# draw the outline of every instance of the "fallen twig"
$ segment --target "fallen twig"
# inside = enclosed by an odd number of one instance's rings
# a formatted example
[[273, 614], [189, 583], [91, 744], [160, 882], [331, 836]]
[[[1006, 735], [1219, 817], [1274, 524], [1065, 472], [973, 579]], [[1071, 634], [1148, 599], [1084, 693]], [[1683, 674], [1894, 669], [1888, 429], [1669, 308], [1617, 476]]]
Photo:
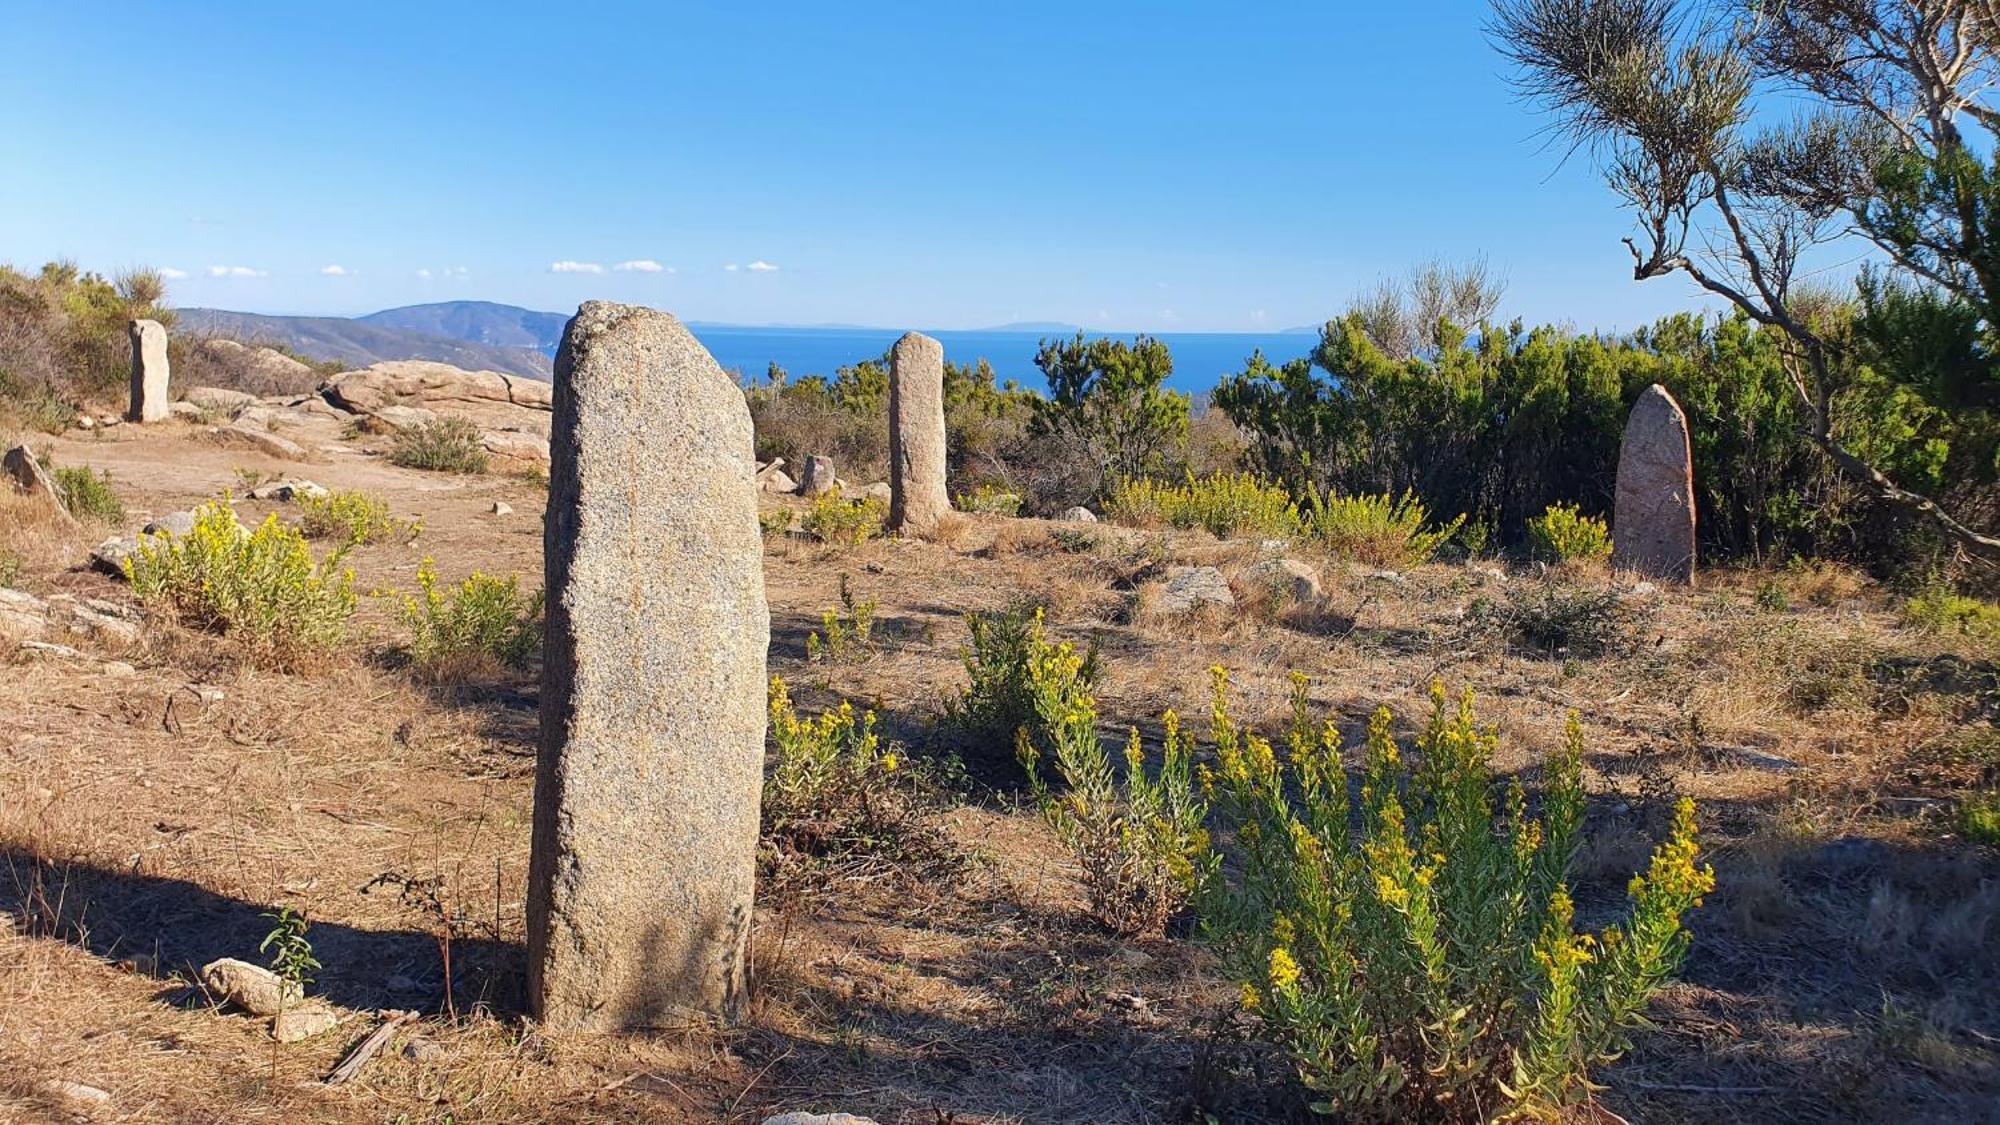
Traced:
[[383, 1010], [384, 1022], [373, 1031], [340, 1062], [323, 1082], [330, 1086], [343, 1084], [354, 1078], [366, 1064], [389, 1043], [400, 1026], [417, 1018], [417, 1013], [413, 1011]]

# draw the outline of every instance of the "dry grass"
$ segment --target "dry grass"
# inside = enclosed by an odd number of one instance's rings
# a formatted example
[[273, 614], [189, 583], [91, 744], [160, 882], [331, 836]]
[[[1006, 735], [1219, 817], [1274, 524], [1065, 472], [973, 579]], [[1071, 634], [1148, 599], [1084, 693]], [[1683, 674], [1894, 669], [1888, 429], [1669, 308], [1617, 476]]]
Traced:
[[[1631, 644], [1605, 656], [1547, 660], [1474, 627], [1475, 605], [1529, 579], [1435, 564], [1392, 579], [1321, 559], [1325, 603], [1187, 621], [1148, 614], [1145, 591], [1172, 565], [1248, 566], [1258, 546], [1186, 534], [970, 516], [939, 542], [869, 540], [829, 566], [814, 547], [776, 536], [767, 545], [773, 664], [809, 712], [848, 698], [881, 711], [884, 733], [916, 756], [961, 752], [975, 781], [945, 823], [970, 864], [964, 877], [921, 888], [855, 875], [759, 912], [755, 1016], [740, 1030], [607, 1040], [547, 1034], [520, 1019], [518, 960], [535, 719], [535, 670], [493, 672], [468, 685], [424, 685], [384, 655], [403, 639], [391, 599], [364, 602], [349, 651], [304, 675], [250, 669], [213, 643], [156, 628], [129, 664], [16, 657], [0, 686], [0, 954], [0, 1119], [49, 1120], [70, 1112], [42, 1084], [60, 1078], [109, 1090], [104, 1119], [749, 1121], [782, 1109], [848, 1110], [889, 1122], [1285, 1121], [1297, 1093], [1227, 1022], [1231, 991], [1190, 941], [1120, 942], [1091, 927], [1071, 863], [1009, 784], [1007, 747], [951, 744], [934, 719], [960, 683], [965, 612], [1041, 603], [1057, 635], [1102, 644], [1101, 714], [1155, 738], [1162, 708], [1202, 713], [1211, 663], [1231, 668], [1238, 716], [1271, 732], [1284, 723], [1288, 669], [1313, 675], [1313, 702], [1355, 736], [1378, 704], [1411, 721], [1433, 676], [1473, 686], [1504, 735], [1502, 772], [1530, 770], [1573, 706], [1586, 722], [1594, 809], [1575, 880], [1584, 914], [1614, 905], [1673, 792], [1697, 797], [1721, 886], [1697, 917], [1694, 955], [1630, 1058], [1604, 1075], [1606, 1106], [1632, 1121], [1984, 1120], [2000, 1097], [1999, 858], [1951, 836], [1947, 799], [2000, 769], [1974, 733], [1995, 722], [1996, 655], [1969, 638], [1929, 638], [1902, 627], [1883, 594], [1821, 577], [1774, 610], [1755, 597], [1770, 575], [1706, 575], [1700, 590], [1656, 594]], [[409, 590], [425, 553], [449, 582], [475, 569], [538, 580], [540, 491], [502, 478], [439, 478], [356, 457], [313, 468], [321, 484], [385, 494], [425, 521], [423, 544], [369, 544], [354, 552], [361, 587]], [[258, 1021], [217, 1009], [189, 982], [193, 966], [220, 955], [252, 957], [279, 904], [307, 912], [325, 994], [352, 1015], [335, 1033], [275, 1051]], [[136, 521], [212, 495], [230, 482], [231, 455], [170, 435], [60, 449], [63, 462], [113, 468]], [[124, 599], [122, 586], [74, 566], [98, 537], [59, 528], [0, 491], [0, 537], [24, 555], [23, 587]], [[807, 666], [804, 642], [845, 574], [881, 607], [868, 660]], [[417, 1056], [392, 1049], [342, 1089], [316, 1082], [385, 1006], [422, 1009]], [[376, 881], [387, 873], [430, 889], [411, 897]], [[521, 514], [485, 515], [496, 498]]]

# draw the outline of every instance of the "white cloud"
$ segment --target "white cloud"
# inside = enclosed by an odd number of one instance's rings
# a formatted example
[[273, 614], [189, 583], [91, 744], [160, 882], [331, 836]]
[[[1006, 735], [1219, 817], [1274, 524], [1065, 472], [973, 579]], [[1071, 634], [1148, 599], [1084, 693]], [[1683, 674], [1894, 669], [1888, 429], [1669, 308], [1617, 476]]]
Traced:
[[445, 271], [447, 276], [458, 277], [465, 277], [469, 276], [469, 271], [467, 267], [461, 266], [454, 266]]
[[428, 279], [432, 277], [432, 271], [427, 268], [420, 268], [415, 271], [417, 277], [421, 279]]
[[567, 260], [561, 260], [552, 263], [549, 268], [550, 272], [561, 274], [600, 274], [604, 272], [603, 266], [596, 263]]
[[1268, 320], [1268, 314], [1266, 310], [1262, 309], [1256, 309], [1251, 314], [1251, 319], [1255, 322], [1261, 324]]
[[748, 264], [747, 269], [754, 272], [776, 272], [779, 268], [778, 266], [760, 259], [752, 262]]
[[737, 264], [735, 263], [729, 263], [723, 267], [726, 272], [737, 272], [742, 268]]
[[170, 267], [163, 267], [158, 270], [161, 277], [168, 280], [186, 279], [189, 275], [186, 271]]
[[352, 276], [354, 272], [338, 264], [329, 264], [318, 271], [322, 276], [335, 277], [343, 277]]
[[615, 271], [624, 272], [663, 273], [672, 273], [677, 272], [671, 267], [665, 266], [654, 260], [642, 259], [622, 262], [612, 267]]
[[208, 268], [208, 275], [215, 278], [252, 278], [266, 276], [265, 272], [249, 267], [238, 265], [215, 265]]

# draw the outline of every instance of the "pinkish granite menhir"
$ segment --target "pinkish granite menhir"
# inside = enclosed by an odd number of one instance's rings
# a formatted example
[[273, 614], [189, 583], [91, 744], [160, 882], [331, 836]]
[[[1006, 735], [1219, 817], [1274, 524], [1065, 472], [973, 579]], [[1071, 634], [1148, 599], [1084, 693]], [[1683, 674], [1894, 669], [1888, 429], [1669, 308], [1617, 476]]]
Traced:
[[1655, 383], [1642, 393], [1631, 411], [1621, 447], [1617, 476], [1612, 559], [1613, 569], [1638, 572], [1650, 577], [1685, 583], [1693, 582], [1696, 554], [1696, 516], [1688, 422], [1682, 408], [1665, 388]]

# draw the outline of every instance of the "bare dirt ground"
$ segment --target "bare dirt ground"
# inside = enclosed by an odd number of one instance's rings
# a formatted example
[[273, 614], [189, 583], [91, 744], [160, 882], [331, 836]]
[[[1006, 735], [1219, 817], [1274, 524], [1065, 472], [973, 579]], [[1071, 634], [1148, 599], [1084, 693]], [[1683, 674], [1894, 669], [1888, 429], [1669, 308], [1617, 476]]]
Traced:
[[[1284, 712], [1288, 670], [1310, 673], [1315, 703], [1355, 734], [1379, 704], [1414, 723], [1433, 677], [1478, 692], [1482, 718], [1500, 725], [1506, 771], [1528, 767], [1579, 709], [1589, 738], [1593, 808], [1579, 878], [1585, 911], [1612, 909], [1679, 792], [1696, 796], [1720, 887], [1694, 919], [1694, 951], [1630, 1056], [1602, 1074], [1604, 1106], [1632, 1121], [2000, 1121], [2000, 856], [1954, 838], [1947, 799], [1996, 769], [2000, 671], [1992, 652], [1904, 629], [1889, 596], [1842, 572], [1707, 573], [1697, 590], [1633, 594], [1618, 649], [1601, 656], [1532, 652], [1482, 623], [1482, 609], [1539, 580], [1486, 563], [1382, 576], [1323, 558], [1330, 604], [1312, 617], [1161, 620], [1134, 608], [1161, 561], [1242, 567], [1259, 546], [1101, 526], [1060, 540], [1038, 521], [976, 517], [945, 544], [874, 541], [843, 554], [784, 539], [767, 547], [773, 664], [807, 712], [852, 698], [915, 756], [962, 751], [973, 782], [946, 819], [970, 866], [947, 880], [848, 877], [761, 907], [755, 937], [756, 1011], [742, 1028], [613, 1040], [545, 1033], [520, 1017], [520, 951], [537, 689], [533, 671], [440, 688], [416, 681], [394, 655], [403, 634], [393, 596], [366, 598], [346, 653], [294, 675], [245, 667], [227, 641], [155, 627], [136, 651], [14, 656], [0, 671], [0, 1121], [750, 1121], [784, 1109], [847, 1110], [889, 1123], [1287, 1121], [1299, 1111], [1282, 1066], [1245, 1044], [1230, 988], [1191, 940], [1120, 941], [1091, 925], [1071, 862], [1009, 782], [1005, 747], [951, 746], [936, 718], [962, 682], [963, 613], [1036, 601], [1057, 633], [1102, 645], [1104, 717], [1155, 732], [1162, 708], [1203, 713], [1211, 664], [1232, 670], [1240, 716], [1274, 727]], [[447, 580], [478, 570], [539, 583], [542, 492], [529, 481], [407, 472], [354, 448], [305, 466], [206, 444], [194, 426], [53, 443], [56, 461], [108, 469], [134, 525], [241, 487], [239, 468], [374, 492], [425, 526], [413, 544], [363, 547], [352, 556], [363, 590], [408, 591], [426, 555]], [[281, 904], [309, 914], [320, 993], [348, 1014], [336, 1031], [277, 1047], [261, 1022], [217, 1006], [194, 984], [194, 968], [221, 955], [261, 961], [257, 947]], [[130, 600], [122, 584], [80, 565], [109, 527], [66, 531], [17, 502], [0, 510], [0, 541], [26, 560], [18, 587]], [[843, 578], [881, 606], [877, 645], [859, 661], [808, 666], [804, 641]], [[423, 1012], [352, 1084], [320, 1082], [384, 1008]], [[58, 1081], [106, 1090], [102, 1104], [63, 1095]], [[288, 506], [242, 501], [245, 521]]]

